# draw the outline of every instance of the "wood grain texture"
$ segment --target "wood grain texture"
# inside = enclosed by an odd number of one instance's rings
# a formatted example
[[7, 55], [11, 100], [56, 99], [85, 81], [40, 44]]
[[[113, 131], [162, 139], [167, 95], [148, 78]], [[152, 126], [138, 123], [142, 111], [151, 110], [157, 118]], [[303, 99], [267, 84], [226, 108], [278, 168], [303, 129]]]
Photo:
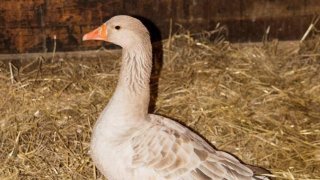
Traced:
[[[14, 53], [39, 52], [51, 51], [53, 46], [53, 36], [57, 35], [57, 47], [58, 51], [69, 51], [89, 49], [93, 49], [102, 44], [98, 42], [81, 42], [82, 35], [105, 21], [110, 17], [117, 14], [127, 14], [140, 16], [150, 20], [159, 28], [163, 38], [167, 37], [169, 30], [169, 24], [171, 18], [174, 24], [180, 24], [187, 29], [194, 31], [212, 30], [218, 22], [229, 27], [228, 39], [232, 41], [260, 41], [265, 30], [269, 26], [271, 27], [270, 36], [281, 40], [298, 39], [303, 35], [315, 15], [320, 12], [320, 1], [316, 0], [222, 0], [163, 0], [159, 1], [139, 0], [71, 0], [67, 1], [59, 0], [0, 0], [0, 53]], [[178, 27], [173, 25], [175, 31]]]

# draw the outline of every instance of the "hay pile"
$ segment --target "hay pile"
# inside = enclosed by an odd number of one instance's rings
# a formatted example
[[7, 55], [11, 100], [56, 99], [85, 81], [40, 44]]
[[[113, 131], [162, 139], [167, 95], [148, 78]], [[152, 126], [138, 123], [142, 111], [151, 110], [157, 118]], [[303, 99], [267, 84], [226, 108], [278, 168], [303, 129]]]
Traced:
[[[233, 153], [245, 162], [270, 169], [278, 179], [320, 179], [320, 53], [319, 39], [313, 44], [306, 45], [300, 48], [296, 46], [278, 46], [277, 42], [268, 43], [263, 46], [247, 45], [232, 45], [221, 41], [214, 43], [194, 40], [187, 35], [178, 35], [164, 42], [163, 66], [158, 84], [159, 86], [155, 112], [179, 120], [191, 127], [203, 135], [218, 148]], [[72, 59], [55, 57], [53, 62], [49, 59], [32, 59], [23, 63], [18, 74], [14, 68], [15, 82], [11, 84], [9, 68], [6, 62], [0, 62], [0, 179], [98, 179], [103, 177], [94, 168], [88, 154], [89, 143], [92, 126], [114, 91], [119, 70], [120, 53], [106, 53], [104, 57]]]

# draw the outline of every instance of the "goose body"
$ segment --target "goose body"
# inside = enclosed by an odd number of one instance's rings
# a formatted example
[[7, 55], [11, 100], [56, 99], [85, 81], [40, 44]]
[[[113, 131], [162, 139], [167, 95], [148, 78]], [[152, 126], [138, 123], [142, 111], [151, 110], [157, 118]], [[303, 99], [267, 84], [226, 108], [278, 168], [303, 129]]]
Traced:
[[236, 179], [242, 180], [261, 179], [268, 179], [267, 177], [256, 175], [250, 167], [238, 161], [236, 158], [229, 154], [215, 149], [199, 136], [180, 124], [170, 119], [158, 115], [148, 114], [149, 98], [150, 94], [149, 83], [152, 65], [152, 51], [150, 39], [148, 31], [140, 21], [132, 17], [121, 15], [112, 18], [97, 29], [85, 35], [82, 40], [104, 40], [118, 45], [123, 48], [122, 55], [122, 64], [118, 84], [114, 93], [108, 104], [101, 114], [94, 127], [90, 147], [90, 153], [94, 163], [104, 176], [111, 180], [188, 180], [225, 179], [229, 180]]

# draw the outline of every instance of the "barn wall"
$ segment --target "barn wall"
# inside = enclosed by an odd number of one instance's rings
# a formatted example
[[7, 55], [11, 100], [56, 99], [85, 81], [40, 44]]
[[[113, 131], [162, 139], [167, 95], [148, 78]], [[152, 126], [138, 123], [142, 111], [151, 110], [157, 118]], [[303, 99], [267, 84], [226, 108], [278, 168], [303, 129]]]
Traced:
[[[99, 25], [110, 17], [117, 14], [130, 14], [144, 17], [152, 21], [159, 29], [163, 38], [167, 37], [169, 30], [169, 24], [171, 18], [174, 24], [178, 23], [193, 31], [209, 30], [214, 28], [218, 22], [229, 27], [229, 32], [228, 38], [232, 41], [260, 41], [264, 31], [270, 24], [271, 30], [271, 37], [278, 38], [282, 40], [301, 38], [314, 16], [320, 12], [320, 0], [160, 0], [156, 1], [144, 0], [67, 0], [0, 0], [0, 53], [6, 53], [50, 51], [52, 48], [52, 39], [55, 34], [57, 36], [58, 50], [63, 51], [89, 49], [97, 46], [97, 42], [90, 42], [83, 44], [80, 37], [86, 32]], [[173, 26], [175, 30], [178, 26]]]

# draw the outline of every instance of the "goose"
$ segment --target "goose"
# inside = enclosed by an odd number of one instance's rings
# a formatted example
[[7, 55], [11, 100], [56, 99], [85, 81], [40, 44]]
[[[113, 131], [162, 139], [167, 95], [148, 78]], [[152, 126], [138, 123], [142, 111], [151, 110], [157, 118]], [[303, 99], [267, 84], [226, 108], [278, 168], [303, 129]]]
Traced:
[[113, 17], [96, 29], [84, 35], [82, 40], [101, 40], [116, 44], [122, 47], [122, 63], [117, 86], [113, 95], [98, 119], [93, 128], [90, 146], [90, 155], [96, 167], [104, 176], [110, 180], [208, 180], [206, 179], [237, 180], [270, 179], [267, 176], [255, 173], [258, 167], [250, 166], [242, 163], [233, 156], [225, 152], [217, 150], [199, 136], [181, 124], [163, 116], [148, 113], [150, 90], [149, 84], [152, 66], [152, 47], [148, 30], [139, 20], [133, 17], [125, 15], [119, 15]]

